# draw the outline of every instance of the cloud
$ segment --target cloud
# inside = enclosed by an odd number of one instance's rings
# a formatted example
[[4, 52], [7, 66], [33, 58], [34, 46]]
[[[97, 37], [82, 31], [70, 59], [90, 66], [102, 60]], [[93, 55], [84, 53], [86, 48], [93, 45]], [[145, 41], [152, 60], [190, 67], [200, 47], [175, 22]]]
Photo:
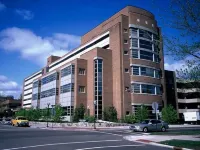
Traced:
[[176, 61], [176, 62], [169, 64], [170, 63], [165, 63], [164, 66], [165, 70], [169, 70], [174, 71], [186, 68], [184, 61]]
[[6, 76], [2, 75], [0, 75], [0, 93], [4, 95], [12, 95], [16, 98], [18, 98], [21, 93], [22, 89], [23, 88], [14, 81], [9, 80]]
[[0, 11], [2, 11], [6, 9], [6, 6], [2, 3], [0, 1]]
[[46, 60], [48, 56], [53, 55], [61, 56], [65, 54], [72, 49], [76, 47], [80, 44], [80, 37], [78, 36], [68, 34], [58, 33], [53, 34], [51, 37], [44, 37], [38, 36], [31, 31], [27, 29], [23, 29], [14, 27], [12, 28], [8, 28], [0, 32], [0, 48], [1, 48], [7, 51], [16, 51], [20, 53], [22, 58], [29, 60], [41, 66], [43, 66], [46, 64]]
[[34, 15], [33, 12], [29, 11], [30, 10], [17, 9], [15, 10], [16, 14], [20, 15], [24, 20], [29, 20], [33, 19]]

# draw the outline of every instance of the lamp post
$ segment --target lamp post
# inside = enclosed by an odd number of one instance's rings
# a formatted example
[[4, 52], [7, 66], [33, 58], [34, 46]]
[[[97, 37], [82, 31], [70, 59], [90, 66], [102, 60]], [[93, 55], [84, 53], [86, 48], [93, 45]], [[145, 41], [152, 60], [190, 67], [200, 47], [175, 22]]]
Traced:
[[94, 129], [96, 129], [95, 120], [96, 122], [95, 111], [95, 106], [97, 105], [97, 101], [95, 99], [94, 104]]
[[47, 103], [47, 126], [48, 128], [48, 124], [49, 114], [49, 107], [50, 103]]

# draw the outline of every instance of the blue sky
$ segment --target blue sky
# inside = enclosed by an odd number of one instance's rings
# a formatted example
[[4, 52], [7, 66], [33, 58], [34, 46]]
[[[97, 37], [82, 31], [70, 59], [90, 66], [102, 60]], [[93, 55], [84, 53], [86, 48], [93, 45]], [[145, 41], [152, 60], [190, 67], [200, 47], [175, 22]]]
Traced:
[[[166, 7], [169, 1], [162, 2], [158, 0], [154, 3], [150, 0], [84, 0], [84, 2], [81, 0], [6, 0], [0, 0], [0, 94], [11, 94], [17, 96], [21, 91], [23, 80], [24, 78], [37, 71], [45, 64], [47, 56], [52, 54], [57, 55], [62, 55], [79, 45], [81, 36], [108, 18], [121, 9], [128, 5], [137, 6], [148, 10], [154, 13], [159, 25], [162, 26], [162, 22], [159, 18], [162, 10]], [[172, 60], [166, 57], [166, 68], [172, 68], [180, 67], [180, 63]], [[162, 28], [164, 34], [170, 33], [173, 31], [166, 27]]]

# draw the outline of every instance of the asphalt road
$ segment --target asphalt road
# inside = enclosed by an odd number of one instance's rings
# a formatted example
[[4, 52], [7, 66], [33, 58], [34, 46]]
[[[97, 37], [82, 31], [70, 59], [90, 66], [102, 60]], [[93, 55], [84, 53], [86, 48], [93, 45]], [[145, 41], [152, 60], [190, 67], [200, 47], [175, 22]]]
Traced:
[[147, 145], [139, 143], [127, 141], [123, 139], [123, 136], [133, 134], [136, 136], [142, 133], [133, 133], [127, 130], [115, 131], [64, 131], [54, 130], [38, 129], [18, 127], [14, 127], [6, 125], [0, 125], [0, 150], [18, 150], [22, 149], [39, 150], [81, 150], [100, 149], [107, 150], [114, 149], [119, 150], [123, 149], [130, 150], [155, 150], [155, 148], [159, 150], [168, 150], [168, 148], [159, 147]]

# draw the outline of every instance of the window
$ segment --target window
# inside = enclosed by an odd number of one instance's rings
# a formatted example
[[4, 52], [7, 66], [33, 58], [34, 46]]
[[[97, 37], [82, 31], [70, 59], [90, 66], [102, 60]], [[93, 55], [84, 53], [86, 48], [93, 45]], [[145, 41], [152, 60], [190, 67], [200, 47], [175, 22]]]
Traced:
[[152, 33], [151, 32], [140, 29], [139, 30], [139, 37], [145, 38], [151, 40], [152, 40]]
[[129, 91], [129, 87], [126, 86], [125, 89], [125, 91]]
[[160, 62], [160, 60], [159, 55], [155, 54], [154, 55], [154, 61], [156, 62]]
[[43, 78], [41, 81], [41, 85], [43, 85], [53, 81], [57, 79], [57, 73], [58, 72], [54, 73], [48, 76]]
[[130, 36], [133, 37], [137, 37], [138, 36], [137, 31], [138, 33], [138, 29], [136, 28], [130, 28]]
[[40, 98], [43, 98], [52, 96], [56, 95], [56, 89], [54, 88], [44, 91], [42, 91], [40, 95]]
[[85, 93], [85, 86], [79, 86], [79, 93]]
[[139, 66], [132, 66], [132, 72], [133, 70], [132, 74], [135, 75], [139, 75]]
[[138, 84], [134, 83], [132, 89], [134, 92], [135, 93], [140, 93], [140, 84]]
[[131, 113], [128, 111], [126, 111], [126, 115], [129, 115]]
[[160, 50], [157, 44], [153, 44], [154, 46], [154, 52], [158, 53]]
[[155, 78], [160, 78], [160, 75], [159, 70], [155, 70]]
[[70, 84], [66, 84], [60, 87], [60, 93], [63, 94], [61, 93], [73, 92], [74, 90], [74, 83], [68, 83]]
[[79, 75], [85, 75], [85, 69], [83, 68], [79, 68]]
[[127, 33], [128, 31], [128, 29], [124, 28], [124, 33]]
[[39, 81], [35, 81], [34, 83], [33, 81], [33, 88], [37, 88], [39, 85]]
[[61, 77], [68, 76], [66, 75], [74, 74], [74, 67], [76, 66], [73, 65], [71, 65], [61, 70]]
[[132, 88], [132, 91], [135, 93], [151, 94], [156, 95], [161, 95], [161, 86], [159, 85], [155, 85], [145, 84], [141, 83], [143, 84], [136, 83], [132, 83], [134, 84], [131, 84]]
[[138, 47], [138, 39], [134, 38], [132, 38], [131, 41], [131, 47]]
[[146, 76], [154, 77], [154, 69], [145, 67], [141, 67], [141, 75]]
[[139, 39], [141, 40], [139, 40], [140, 42], [140, 48], [142, 48], [147, 49], [152, 51], [152, 42]]
[[156, 93], [157, 95], [161, 95], [161, 87], [160, 86], [156, 86]]
[[139, 51], [136, 49], [132, 49], [132, 58], [138, 58], [139, 54], [138, 56]]
[[129, 73], [129, 69], [127, 68], [125, 68], [125, 73]]
[[140, 59], [144, 59], [153, 61], [153, 53], [141, 50], [140, 51]]
[[95, 75], [94, 73], [95, 79], [94, 78], [95, 86], [94, 88], [95, 92], [95, 96], [94, 98], [97, 103], [97, 105], [95, 107], [95, 117], [99, 119], [102, 119], [102, 93], [103, 89], [102, 80], [103, 73], [102, 75], [103, 60], [101, 59], [97, 59], [95, 60], [94, 61], [95, 65], [94, 70]]
[[32, 100], [38, 100], [38, 93], [34, 94], [32, 96]]
[[128, 55], [128, 51], [124, 51], [124, 55]]
[[142, 91], [142, 93], [153, 94], [155, 94], [155, 86], [154, 85], [150, 85], [143, 84], [141, 85]]
[[128, 44], [128, 40], [124, 40], [124, 44]]

